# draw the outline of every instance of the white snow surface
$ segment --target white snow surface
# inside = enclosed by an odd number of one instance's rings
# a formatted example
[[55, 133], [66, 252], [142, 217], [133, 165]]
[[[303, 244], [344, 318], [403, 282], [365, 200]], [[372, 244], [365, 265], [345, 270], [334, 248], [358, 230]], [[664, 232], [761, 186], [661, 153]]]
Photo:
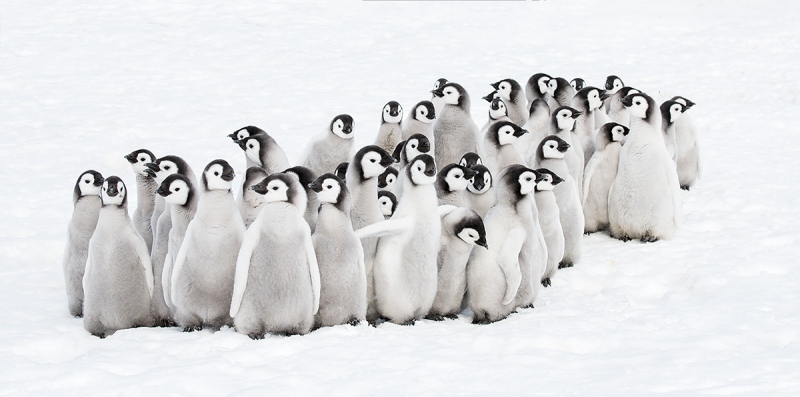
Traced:
[[[742, 395], [753, 396], [800, 395], [800, 274], [797, 261], [800, 232], [800, 128], [798, 122], [800, 3], [772, 1], [686, 1], [386, 2], [137, 1], [133, 2], [6, 0], [0, 8], [0, 164], [3, 170], [0, 199], [0, 395], [348, 395]], [[463, 84], [471, 93], [473, 117], [482, 126], [489, 106], [480, 98], [492, 89], [488, 84], [510, 76], [524, 85], [530, 75], [540, 71], [567, 78], [582, 77], [599, 88], [609, 73], [661, 100], [680, 94], [698, 103], [690, 112], [699, 131], [704, 169], [701, 181], [689, 192], [683, 192], [683, 225], [673, 240], [647, 244], [617, 241], [602, 233], [585, 237], [583, 260], [573, 268], [559, 271], [534, 306], [493, 325], [475, 326], [468, 316], [444, 322], [421, 321], [411, 328], [391, 324], [329, 327], [306, 335], [253, 341], [231, 329], [185, 333], [176, 328], [144, 328], [120, 331], [104, 340], [91, 336], [67, 310], [61, 260], [75, 179], [87, 168], [122, 177], [133, 190], [135, 179], [123, 155], [144, 146], [158, 155], [180, 154], [199, 172], [211, 159], [226, 158], [240, 174], [246, 165], [243, 153], [225, 136], [244, 125], [257, 125], [273, 135], [294, 161], [309, 140], [341, 112], [354, 115], [358, 145], [373, 142], [384, 103], [397, 99], [407, 111], [419, 100], [429, 99], [433, 81], [441, 76]]]

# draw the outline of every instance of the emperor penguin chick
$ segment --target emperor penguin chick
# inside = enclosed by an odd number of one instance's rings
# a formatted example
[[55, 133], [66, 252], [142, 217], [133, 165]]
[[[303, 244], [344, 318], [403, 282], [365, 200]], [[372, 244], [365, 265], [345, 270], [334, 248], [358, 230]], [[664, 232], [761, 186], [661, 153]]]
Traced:
[[84, 327], [91, 334], [102, 338], [115, 331], [121, 329], [152, 325], [151, 302], [153, 291], [153, 274], [146, 245], [141, 236], [135, 231], [127, 212], [127, 192], [124, 182], [116, 176], [111, 176], [104, 181], [101, 193], [102, 206], [95, 231], [90, 241], [83, 282], [84, 294]]
[[548, 126], [550, 119], [550, 109], [545, 100], [540, 98], [531, 102], [529, 110], [529, 117], [523, 128], [529, 132], [519, 138], [515, 145], [522, 158], [527, 159], [533, 156], [539, 144], [549, 133]]
[[436, 112], [433, 103], [429, 101], [421, 101], [416, 104], [401, 125], [402, 127], [402, 138], [404, 141], [409, 139], [412, 135], [421, 134], [428, 138], [433, 148], [434, 146], [433, 122], [436, 120]]
[[513, 164], [525, 164], [525, 161], [519, 153], [514, 145], [521, 136], [528, 133], [528, 131], [509, 121], [503, 121], [491, 125], [484, 138], [483, 144], [485, 155], [484, 157], [486, 165], [493, 174], [498, 174], [501, 169]]
[[259, 214], [264, 204], [264, 196], [257, 193], [249, 188], [265, 179], [268, 175], [263, 169], [257, 166], [254, 166], [247, 169], [242, 185], [242, 190], [241, 195], [236, 199], [238, 209], [245, 226], [249, 227]]
[[555, 109], [561, 106], [569, 106], [569, 104], [576, 92], [566, 79], [559, 77], [548, 80], [548, 94], [549, 92], [548, 104], [551, 109]]
[[580, 112], [578, 117], [575, 122], [574, 131], [578, 139], [575, 143], [576, 146], [580, 145], [583, 156], [583, 167], [585, 167], [595, 150], [595, 113], [600, 107], [606, 96], [605, 91], [590, 86], [584, 88], [576, 93], [571, 102], [571, 107]]
[[503, 99], [499, 97], [496, 97], [490, 101], [489, 113], [489, 117], [486, 123], [480, 131], [480, 134], [483, 135], [487, 132], [489, 127], [493, 124], [500, 121], [512, 121], [508, 116], [507, 109]]
[[541, 280], [542, 286], [547, 287], [551, 285], [551, 279], [556, 271], [564, 254], [565, 243], [563, 231], [560, 220], [560, 213], [556, 199], [553, 191], [554, 187], [565, 180], [546, 168], [541, 168], [536, 170], [538, 174], [542, 176], [541, 180], [537, 181], [534, 197], [537, 207], [539, 222], [542, 233], [547, 249], [547, 262]]
[[678, 150], [677, 149], [676, 132], [675, 123], [681, 116], [685, 108], [683, 104], [669, 99], [660, 105], [660, 110], [662, 117], [662, 131], [665, 144], [669, 154], [673, 161], [677, 163]]
[[387, 167], [385, 171], [378, 177], [378, 187], [379, 191], [390, 191], [394, 188], [397, 178], [399, 172], [396, 168], [392, 167]]
[[399, 103], [395, 101], [390, 101], [383, 107], [381, 123], [376, 140], [374, 144], [382, 148], [388, 152], [392, 152], [401, 141], [403, 136], [401, 123], [403, 118], [403, 110]]
[[675, 129], [677, 148], [677, 171], [679, 178], [681, 189], [688, 191], [694, 184], [701, 174], [701, 164], [699, 154], [699, 148], [696, 130], [691, 118], [685, 112], [694, 106], [695, 103], [681, 96], [676, 96], [671, 99], [684, 105], [683, 115], [675, 122]]
[[429, 155], [420, 155], [411, 161], [404, 171], [406, 173], [404, 193], [393, 216], [388, 220], [375, 223], [356, 231], [358, 237], [380, 236], [377, 245], [374, 271], [375, 297], [379, 313], [390, 321], [401, 325], [412, 325], [427, 314], [436, 295], [437, 279], [437, 268], [436, 261], [441, 225], [437, 210], [436, 190], [433, 185], [435, 180], [436, 168], [433, 158]]
[[[139, 149], [124, 156], [126, 160], [130, 163], [136, 177], [137, 187], [137, 207], [134, 211], [132, 217], [134, 227], [137, 231], [144, 239], [149, 251], [151, 252], [154, 235], [152, 220], [156, 207], [156, 191], [159, 186], [154, 179], [147, 171], [146, 164], [157, 161], [155, 155], [147, 149]], [[164, 206], [162, 201], [160, 211], [163, 211]]]
[[73, 193], [73, 213], [68, 226], [66, 246], [63, 257], [63, 268], [69, 311], [73, 317], [83, 317], [83, 309], [84, 291], [82, 282], [88, 254], [89, 242], [95, 230], [102, 205], [100, 194], [104, 179], [98, 171], [88, 170], [81, 174], [75, 185]]
[[496, 203], [489, 211], [484, 219], [488, 249], [483, 250], [477, 249], [472, 250], [467, 265], [467, 286], [469, 293], [469, 305], [473, 312], [473, 324], [488, 324], [506, 318], [516, 307], [515, 300], [519, 286], [522, 281], [521, 262], [525, 260], [523, 250], [529, 227], [532, 222], [531, 212], [532, 206], [529, 194], [533, 192], [537, 175], [534, 171], [521, 165], [513, 165], [503, 169], [498, 178], [498, 184], [496, 188]]
[[610, 100], [607, 104], [607, 114], [610, 121], [615, 122], [624, 126], [629, 127], [630, 125], [630, 115], [627, 108], [622, 103], [622, 99], [629, 95], [641, 93], [640, 91], [632, 87], [623, 87], [612, 95]]
[[571, 267], [581, 259], [581, 249], [584, 227], [584, 219], [581, 204], [581, 199], [575, 182], [570, 174], [566, 161], [566, 157], [571, 146], [565, 141], [557, 136], [550, 136], [540, 143], [534, 163], [537, 168], [546, 168], [563, 178], [564, 182], [555, 187], [553, 191], [559, 208], [559, 216], [563, 231], [565, 243], [564, 255], [560, 263], [559, 268]]
[[467, 187], [467, 193], [466, 200], [467, 206], [475, 211], [479, 216], [484, 217], [495, 202], [495, 195], [493, 189], [492, 175], [489, 169], [483, 165], [478, 164], [471, 167], [476, 173], [470, 181], [470, 183]]
[[254, 162], [254, 165], [261, 167], [269, 174], [280, 172], [290, 167], [288, 159], [284, 151], [270, 135], [264, 132], [245, 138], [239, 142], [240, 147], [245, 153], [248, 159]]
[[233, 168], [224, 160], [214, 160], [205, 167], [202, 175], [196, 214], [189, 224], [176, 258], [169, 286], [163, 289], [169, 293], [175, 309], [175, 321], [186, 331], [200, 330], [204, 326], [218, 328], [224, 325], [232, 325], [232, 320], [229, 314], [233, 290], [236, 261], [246, 228], [237, 209], [231, 192], [232, 182], [235, 176]]
[[161, 283], [164, 300], [174, 315], [174, 307], [169, 288], [173, 267], [190, 222], [194, 218], [197, 208], [198, 196], [195, 185], [186, 176], [179, 174], [173, 174], [166, 178], [159, 188], [157, 193], [162, 196], [169, 205], [172, 226], [170, 229], [167, 255], [164, 262], [161, 279], [155, 281]]
[[307, 168], [299, 166], [289, 168], [284, 171], [286, 173], [292, 173], [297, 176], [303, 189], [306, 193], [307, 199], [306, 203], [307, 207], [304, 213], [304, 217], [310, 228], [312, 233], [314, 232], [318, 213], [320, 204], [315, 193], [309, 186], [316, 179], [316, 175], [312, 171]]
[[394, 213], [396, 209], [397, 205], [397, 198], [392, 192], [384, 190], [378, 191], [378, 200], [380, 209], [385, 219], [389, 219]]
[[664, 143], [661, 130], [661, 115], [654, 100], [645, 94], [640, 93], [626, 96], [622, 101], [623, 105], [629, 108], [631, 119], [630, 132], [620, 152], [618, 171], [609, 193], [609, 228], [611, 236], [622, 240], [639, 239], [643, 242], [651, 242], [672, 237], [680, 223], [681, 210], [680, 187], [674, 161], [670, 158]]
[[[241, 147], [242, 141], [251, 136], [262, 134], [267, 134], [264, 130], [254, 126], [246, 126], [228, 135], [233, 141], [237, 145]], [[258, 161], [255, 161], [245, 154], [246, 164], [248, 168], [255, 166], [260, 166]]]
[[585, 221], [584, 232], [591, 233], [607, 229], [609, 224], [608, 213], [608, 198], [610, 189], [617, 174], [620, 150], [622, 141], [629, 131], [628, 127], [615, 123], [608, 123], [602, 126], [596, 137], [596, 146], [597, 150], [587, 165], [583, 183], [584, 191], [582, 198], [582, 204]]
[[476, 172], [470, 168], [456, 164], [449, 164], [441, 169], [437, 175], [435, 185], [439, 205], [451, 205], [459, 207], [464, 206], [464, 192], [470, 183], [470, 179], [475, 176]]
[[490, 85], [497, 90], [498, 95], [505, 103], [507, 107], [508, 115], [512, 122], [521, 127], [527, 121], [529, 114], [526, 97], [520, 84], [514, 79], [506, 78]]
[[469, 94], [461, 85], [451, 82], [431, 92], [436, 96], [442, 98], [444, 105], [441, 111], [437, 111], [438, 116], [434, 124], [435, 160], [441, 164], [457, 163], [464, 154], [469, 152], [482, 153], [479, 149], [478, 137], [479, 131], [470, 114], [470, 101]]
[[570, 81], [570, 85], [572, 86], [574, 90], [579, 91], [585, 87], [586, 83], [584, 79], [582, 78], [575, 78], [571, 80]]
[[[565, 106], [555, 109], [551, 117], [548, 127], [551, 135], [557, 136], [567, 143], [570, 150], [566, 152], [565, 159], [569, 172], [572, 178], [567, 181], [574, 183], [578, 193], [578, 202], [580, 202], [580, 195], [582, 191], [582, 185], [584, 169], [584, 159], [581, 146], [578, 137], [574, 132], [575, 124], [575, 120], [580, 116], [580, 112], [573, 108]], [[536, 152], [529, 153], [528, 164], [536, 164], [536, 156], [539, 151], [538, 147]], [[560, 175], [559, 171], [554, 171]]]
[[480, 156], [476, 153], [472, 152], [469, 152], [464, 154], [459, 162], [459, 165], [466, 167], [472, 168], [476, 165], [483, 165], [483, 162]]
[[612, 97], [621, 89], [625, 86], [622, 80], [618, 76], [614, 75], [609, 75], [606, 79], [604, 87], [608, 95], [608, 97], [603, 101], [605, 109], [608, 110], [610, 106], [608, 106], [613, 99]]
[[398, 170], [404, 167], [408, 164], [410, 160], [421, 154], [432, 154], [431, 150], [433, 148], [431, 140], [426, 136], [422, 134], [416, 134], [411, 136], [408, 140], [401, 142], [395, 149], [393, 156], [397, 162], [393, 167]]
[[354, 326], [365, 320], [367, 307], [366, 295], [367, 291], [363, 249], [360, 241], [353, 230], [350, 218], [350, 195], [345, 183], [333, 174], [328, 173], [321, 176], [309, 185], [316, 194], [321, 204], [317, 226], [312, 238], [320, 274], [320, 301], [319, 310], [315, 316], [315, 327], [331, 326], [348, 323]]
[[265, 208], [244, 235], [241, 248], [237, 258], [230, 312], [236, 331], [255, 339], [262, 339], [266, 332], [283, 335], [307, 334], [313, 326], [314, 316], [318, 311], [320, 295], [320, 274], [309, 227], [302, 216], [306, 208], [306, 195], [296, 176], [289, 173], [276, 173], [250, 188], [261, 194], [265, 194]]
[[548, 84], [552, 77], [544, 73], [536, 73], [529, 78], [526, 84], [525, 91], [529, 103], [533, 103], [537, 99], [542, 99], [547, 103], [549, 95]]
[[437, 258], [437, 293], [430, 311], [426, 318], [440, 322], [443, 318], [456, 319], [458, 314], [461, 310], [462, 301], [465, 295], [467, 283], [466, 274], [466, 266], [471, 251], [475, 245], [488, 249], [485, 229], [482, 219], [473, 210], [451, 206], [440, 207], [441, 227], [440, 246]]
[[[432, 94], [431, 99], [431, 103], [433, 104], [436, 114], [440, 114], [441, 111], [444, 105], [444, 101], [442, 97], [437, 96], [434, 94]], [[439, 78], [434, 82], [433, 87], [431, 93], [438, 90], [449, 82], [446, 78]]]
[[308, 144], [298, 163], [299, 164], [311, 170], [314, 175], [320, 175], [334, 170], [337, 165], [348, 160], [352, 157], [354, 149], [353, 131], [354, 123], [353, 119], [350, 115], [342, 114], [333, 118], [333, 119], [323, 133], [313, 138]]

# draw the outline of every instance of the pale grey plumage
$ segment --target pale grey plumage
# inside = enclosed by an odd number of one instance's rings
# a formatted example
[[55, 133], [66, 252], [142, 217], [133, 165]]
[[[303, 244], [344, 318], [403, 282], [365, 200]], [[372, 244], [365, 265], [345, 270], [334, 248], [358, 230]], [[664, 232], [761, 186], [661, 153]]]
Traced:
[[89, 243], [97, 224], [102, 203], [100, 195], [100, 191], [103, 181], [102, 175], [98, 172], [91, 170], [82, 173], [76, 183], [73, 195], [73, 203], [74, 207], [67, 231], [67, 236], [62, 264], [69, 311], [72, 316], [79, 317], [83, 316], [83, 308], [84, 292], [82, 283], [88, 254]]

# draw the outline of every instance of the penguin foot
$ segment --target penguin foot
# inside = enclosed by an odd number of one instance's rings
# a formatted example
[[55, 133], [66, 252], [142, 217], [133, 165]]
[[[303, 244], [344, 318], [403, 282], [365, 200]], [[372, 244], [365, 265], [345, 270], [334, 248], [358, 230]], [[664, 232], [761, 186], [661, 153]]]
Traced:
[[657, 242], [659, 239], [656, 237], [649, 235], [644, 235], [640, 240], [642, 243], [646, 243]]
[[487, 317], [485, 317], [474, 315], [472, 320], [472, 324], [477, 325], [483, 325], [491, 323], [489, 322]]
[[189, 332], [200, 331], [204, 328], [203, 327], [202, 325], [195, 325], [193, 326], [188, 326], [183, 328], [183, 332]]
[[415, 319], [411, 319], [407, 321], [399, 324], [399, 325], [404, 326], [414, 326], [416, 321]]
[[370, 319], [372, 320], [367, 320], [369, 326], [371, 326], [375, 328], [377, 327], [377, 320], [375, 319]]
[[356, 326], [360, 324], [361, 320], [357, 318], [353, 317], [348, 322], [348, 324], [352, 326]]
[[165, 327], [173, 327], [177, 325], [177, 324], [172, 321], [168, 319], [160, 319], [156, 320], [156, 326], [164, 328]]
[[105, 333], [91, 333], [92, 335], [97, 337], [101, 339], [105, 339], [106, 336]]
[[531, 302], [530, 304], [523, 306], [522, 309], [530, 309], [534, 308], [534, 306]]
[[514, 314], [518, 313], [517, 309], [515, 309], [511, 311], [510, 314]]
[[551, 286], [551, 281], [549, 277], [541, 280], [541, 284], [545, 287], [547, 287]]
[[457, 318], [459, 317], [455, 314], [449, 314], [444, 316], [446, 319], [455, 320], [459, 319]]
[[442, 321], [445, 319], [442, 315], [436, 314], [429, 314], [424, 318], [426, 319], [434, 321]]
[[687, 191], [691, 190], [690, 189], [690, 186], [686, 185], [681, 185], [681, 189]]
[[573, 267], [575, 263], [571, 262], [565, 262], [563, 261], [559, 263], [558, 268], [560, 269]]
[[617, 236], [616, 238], [623, 242], [627, 242], [631, 240], [631, 238], [629, 236], [625, 235], [621, 236]]
[[265, 335], [264, 333], [252, 333], [248, 334], [248, 337], [253, 340], [260, 340], [264, 339]]

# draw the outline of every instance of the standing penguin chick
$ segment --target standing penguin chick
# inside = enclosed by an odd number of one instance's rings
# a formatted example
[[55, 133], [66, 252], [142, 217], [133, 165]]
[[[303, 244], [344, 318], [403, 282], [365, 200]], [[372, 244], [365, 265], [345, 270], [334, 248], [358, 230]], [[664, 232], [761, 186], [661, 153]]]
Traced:
[[255, 220], [264, 204], [264, 196], [253, 191], [249, 188], [261, 181], [269, 175], [261, 167], [255, 166], [247, 169], [242, 185], [242, 190], [241, 194], [237, 199], [237, 206], [242, 219], [246, 227], [249, 227], [251, 223]]
[[684, 105], [676, 101], [668, 100], [660, 105], [660, 110], [662, 117], [662, 131], [665, 145], [672, 160], [677, 163], [678, 150], [677, 147], [675, 122], [679, 120], [682, 114], [685, 109]]
[[265, 195], [265, 207], [256, 220], [245, 233], [237, 259], [230, 313], [237, 332], [247, 335], [252, 339], [262, 339], [267, 332], [284, 335], [306, 334], [310, 331], [319, 306], [320, 290], [320, 274], [309, 228], [302, 215], [306, 207], [306, 195], [296, 176], [286, 173], [275, 173], [251, 188], [257, 192]]
[[538, 99], [542, 99], [547, 102], [549, 95], [548, 85], [549, 81], [552, 77], [544, 73], [536, 73], [529, 78], [526, 84], [525, 91], [528, 102], [531, 103]]
[[284, 151], [271, 136], [264, 132], [242, 139], [239, 143], [241, 149], [245, 151], [246, 156], [258, 166], [262, 168], [269, 174], [280, 172], [290, 167], [288, 159]]
[[496, 97], [490, 101], [489, 112], [489, 117], [486, 123], [480, 131], [480, 134], [483, 135], [487, 132], [489, 127], [493, 124], [500, 121], [511, 121], [508, 115], [506, 106], [502, 98]]
[[537, 206], [538, 218], [543, 237], [547, 248], [547, 262], [541, 280], [542, 286], [547, 287], [551, 285], [551, 279], [558, 267], [560, 262], [563, 258], [565, 245], [563, 230], [561, 225], [559, 208], [553, 191], [554, 187], [565, 180], [546, 168], [541, 168], [536, 170], [541, 177], [537, 182], [535, 190], [534, 197]]
[[661, 131], [661, 116], [654, 99], [642, 93], [626, 96], [622, 103], [629, 108], [631, 119], [630, 132], [621, 150], [617, 176], [610, 190], [609, 197], [609, 211], [610, 235], [621, 240], [639, 239], [643, 242], [651, 242], [672, 237], [680, 223], [681, 208], [679, 183], [675, 165], [670, 158], [664, 143]]
[[397, 203], [397, 198], [392, 192], [384, 190], [378, 191], [378, 200], [380, 209], [385, 219], [389, 219], [394, 213], [396, 209]]
[[[575, 109], [567, 106], [556, 108], [553, 113], [549, 125], [550, 134], [561, 138], [567, 145], [570, 150], [566, 152], [565, 159], [569, 172], [572, 178], [567, 181], [575, 184], [578, 194], [578, 202], [580, 202], [584, 169], [584, 159], [581, 146], [579, 142], [578, 137], [574, 132], [575, 124], [575, 120], [582, 114]], [[536, 156], [539, 152], [538, 148], [528, 160], [528, 164], [536, 164]], [[559, 171], [553, 170], [560, 175]]]
[[367, 307], [366, 296], [366, 275], [363, 250], [360, 241], [353, 230], [350, 218], [350, 195], [345, 183], [334, 175], [329, 173], [321, 176], [309, 185], [316, 194], [321, 204], [317, 226], [312, 238], [320, 274], [320, 299], [319, 310], [315, 316], [315, 327], [331, 326], [348, 323], [355, 326], [365, 319]]
[[393, 156], [398, 163], [393, 165], [393, 167], [399, 170], [409, 163], [410, 160], [421, 154], [432, 154], [431, 151], [433, 148], [431, 140], [423, 134], [415, 134], [405, 141], [400, 143], [395, 149]]
[[504, 79], [492, 84], [492, 87], [496, 89], [499, 97], [504, 100], [507, 107], [508, 115], [512, 122], [521, 127], [527, 121], [529, 114], [526, 98], [524, 94], [521, 86], [515, 79]]
[[582, 78], [575, 78], [571, 80], [570, 79], [570, 84], [573, 88], [574, 90], [579, 91], [585, 87], [586, 85], [585, 80]]
[[571, 267], [581, 259], [581, 249], [584, 227], [584, 219], [581, 204], [581, 199], [577, 188], [577, 184], [572, 178], [566, 160], [570, 146], [567, 142], [557, 136], [550, 136], [540, 143], [534, 163], [537, 168], [547, 168], [566, 180], [553, 189], [559, 209], [559, 216], [563, 231], [565, 242], [564, 256], [560, 263], [559, 268]]
[[640, 91], [632, 87], [623, 87], [611, 96], [611, 97], [607, 104], [607, 114], [610, 121], [615, 122], [624, 126], [629, 127], [630, 125], [630, 115], [627, 108], [622, 103], [622, 99], [629, 95], [641, 93]]
[[526, 222], [532, 222], [530, 215], [532, 206], [529, 195], [536, 185], [536, 172], [521, 165], [513, 165], [504, 169], [498, 177], [498, 184], [496, 188], [496, 202], [484, 219], [488, 249], [484, 250], [472, 250], [467, 265], [467, 287], [469, 291], [469, 304], [474, 314], [472, 324], [488, 324], [506, 318], [515, 308], [515, 300], [522, 277], [520, 268], [522, 257], [523, 246], [527, 237]]
[[84, 291], [82, 282], [88, 254], [89, 243], [97, 224], [102, 203], [100, 194], [104, 179], [98, 171], [88, 170], [81, 174], [75, 185], [73, 193], [73, 213], [68, 226], [66, 246], [63, 257], [63, 268], [69, 311], [73, 317], [83, 317], [83, 309]]
[[[440, 114], [441, 111], [444, 105], [444, 101], [442, 97], [437, 96], [434, 94], [432, 94], [431, 99], [431, 103], [433, 104], [436, 114]], [[438, 78], [434, 83], [431, 93], [438, 90], [446, 84], [448, 83], [448, 80], [444, 78]]]
[[552, 110], [562, 106], [569, 106], [569, 104], [576, 92], [566, 79], [559, 77], [553, 78], [548, 81], [548, 94], [549, 92], [548, 104]]
[[127, 191], [124, 183], [119, 177], [111, 176], [104, 181], [101, 196], [103, 202], [95, 232], [90, 240], [83, 282], [84, 292], [84, 328], [93, 335], [103, 338], [114, 331], [121, 329], [152, 325], [151, 302], [153, 291], [153, 274], [145, 242], [134, 229], [127, 212]]
[[299, 166], [285, 169], [284, 173], [292, 173], [298, 177], [301, 185], [306, 193], [307, 198], [306, 205], [307, 206], [304, 214], [304, 218], [310, 227], [312, 233], [314, 232], [318, 213], [320, 204], [315, 193], [309, 186], [316, 179], [316, 175], [312, 171], [307, 168]]
[[494, 124], [491, 126], [484, 137], [483, 145], [485, 153], [484, 159], [486, 160], [485, 164], [493, 174], [498, 174], [501, 169], [513, 164], [525, 164], [525, 161], [514, 145], [521, 136], [528, 133], [528, 131], [509, 121], [503, 121]]
[[[263, 130], [254, 126], [246, 126], [228, 135], [233, 141], [233, 142], [241, 147], [241, 142], [247, 138], [254, 135], [263, 134], [267, 133]], [[247, 167], [260, 166], [258, 162], [253, 160], [245, 154], [246, 164]]]
[[434, 302], [429, 313], [425, 318], [441, 322], [444, 318], [456, 319], [461, 307], [466, 290], [467, 283], [466, 274], [466, 266], [471, 251], [475, 245], [488, 249], [485, 229], [482, 219], [472, 209], [449, 206], [440, 207], [441, 226], [440, 245], [437, 257], [437, 290]]
[[476, 173], [471, 180], [467, 188], [468, 194], [466, 198], [467, 206], [475, 211], [479, 216], [484, 217], [495, 202], [495, 195], [493, 189], [492, 175], [489, 169], [483, 165], [478, 164], [471, 167]]
[[529, 110], [529, 117], [523, 128], [529, 132], [518, 139], [516, 146], [520, 154], [526, 159], [533, 157], [539, 144], [549, 133], [548, 128], [550, 117], [550, 109], [545, 100], [539, 98], [531, 102]]
[[609, 224], [608, 215], [608, 198], [610, 189], [617, 174], [620, 150], [622, 141], [629, 131], [628, 127], [615, 123], [608, 123], [602, 126], [596, 137], [596, 146], [597, 150], [587, 165], [583, 183], [584, 191], [582, 198], [582, 204], [585, 221], [584, 232], [591, 233], [607, 229]]
[[695, 105], [695, 103], [681, 96], [676, 96], [671, 99], [684, 105], [683, 115], [676, 121], [675, 130], [678, 156], [677, 159], [677, 171], [681, 188], [688, 191], [700, 176], [701, 168], [697, 135], [694, 125], [690, 117], [684, 113]]
[[434, 147], [433, 123], [436, 118], [436, 112], [433, 103], [429, 101], [421, 101], [416, 104], [403, 122], [402, 125], [403, 132], [402, 137], [403, 140], [408, 140], [412, 135], [421, 134], [428, 138], [431, 143], [431, 146]]
[[456, 164], [449, 164], [441, 169], [436, 178], [435, 186], [439, 205], [452, 205], [458, 207], [464, 206], [464, 192], [470, 183], [470, 179], [474, 177], [477, 172], [469, 168]]
[[204, 325], [216, 328], [233, 323], [229, 314], [233, 290], [236, 262], [246, 228], [236, 207], [231, 190], [232, 182], [235, 176], [233, 168], [224, 160], [214, 160], [205, 167], [202, 176], [196, 215], [189, 224], [183, 241], [177, 255], [168, 290], [175, 308], [175, 321], [186, 331], [200, 330]]
[[381, 125], [379, 129], [377, 137], [374, 144], [382, 148], [388, 152], [392, 152], [401, 141], [403, 136], [401, 124], [403, 117], [403, 110], [399, 103], [395, 101], [389, 101], [384, 107], [382, 113]]
[[354, 149], [353, 130], [354, 122], [352, 117], [346, 114], [342, 114], [333, 118], [333, 119], [323, 133], [313, 138], [308, 144], [304, 152], [297, 163], [309, 169], [316, 175], [320, 175], [329, 172], [342, 162], [346, 162], [351, 158]]
[[[147, 171], [146, 164], [157, 161], [155, 155], [147, 149], [139, 149], [123, 157], [130, 163], [136, 177], [137, 187], [137, 208], [133, 211], [132, 219], [134, 227], [143, 238], [148, 247], [148, 251], [152, 251], [152, 246], [154, 235], [152, 221], [155, 210], [157, 184], [153, 177]], [[160, 210], [163, 210], [163, 202]]]
[[479, 130], [472, 118], [470, 112], [470, 99], [468, 93], [461, 85], [454, 83], [448, 83], [438, 89], [432, 91], [433, 95], [442, 98], [444, 105], [441, 111], [437, 111], [438, 116], [434, 124], [435, 160], [441, 164], [457, 163], [465, 153], [472, 152], [480, 154], [478, 139]]
[[437, 271], [436, 258], [441, 225], [437, 210], [436, 191], [434, 187], [436, 168], [433, 158], [429, 155], [419, 155], [404, 170], [406, 174], [404, 193], [393, 216], [389, 220], [385, 220], [360, 229], [356, 233], [359, 237], [380, 236], [377, 246], [374, 271], [375, 297], [379, 313], [392, 322], [403, 325], [410, 325], [427, 314], [436, 295]]
[[198, 197], [196, 188], [188, 177], [180, 174], [173, 174], [166, 178], [159, 188], [157, 193], [162, 196], [169, 205], [172, 226], [170, 229], [167, 255], [164, 262], [161, 280], [155, 280], [161, 283], [165, 302], [174, 314], [174, 307], [169, 289], [172, 276], [173, 265], [183, 242], [188, 227], [196, 212]]
[[585, 167], [595, 150], [595, 113], [600, 107], [606, 97], [605, 91], [590, 86], [584, 88], [576, 93], [571, 102], [571, 107], [575, 109], [580, 113], [575, 122], [575, 126], [574, 130], [578, 140], [575, 144], [580, 145], [583, 156], [583, 166]]

